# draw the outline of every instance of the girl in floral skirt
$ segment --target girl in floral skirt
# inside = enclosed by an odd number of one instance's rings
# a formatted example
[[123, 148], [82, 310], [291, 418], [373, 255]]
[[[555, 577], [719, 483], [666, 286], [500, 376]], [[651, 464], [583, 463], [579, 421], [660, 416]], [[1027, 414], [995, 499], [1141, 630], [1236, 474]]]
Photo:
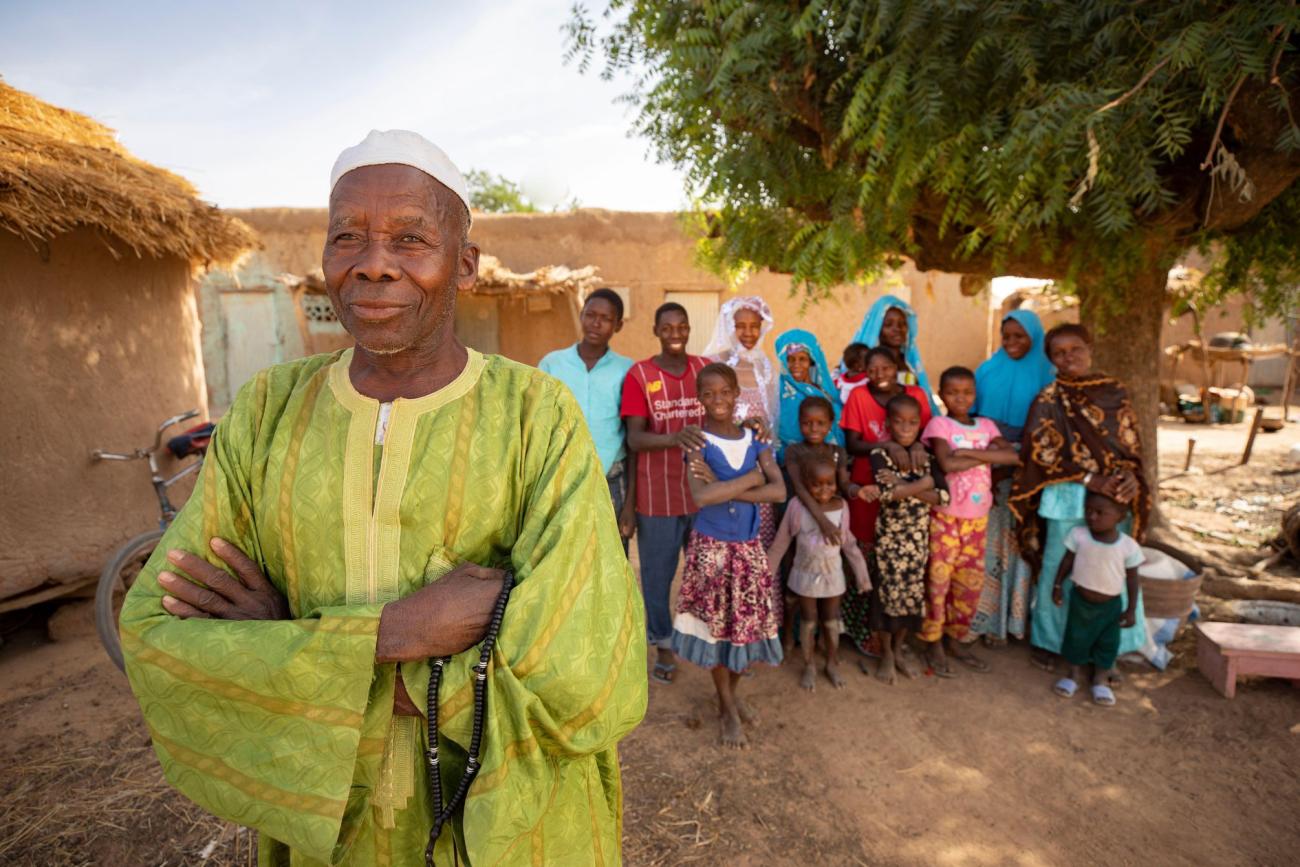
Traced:
[[699, 510], [691, 533], [673, 628], [672, 648], [680, 657], [711, 671], [718, 697], [721, 742], [728, 747], [742, 748], [748, 743], [741, 723], [753, 722], [753, 713], [735, 694], [742, 675], [754, 663], [780, 664], [783, 655], [778, 635], [780, 616], [764, 546], [759, 538], [759, 504], [784, 501], [787, 490], [770, 447], [735, 422], [735, 406], [740, 390], [734, 369], [715, 362], [702, 369], [697, 378], [697, 397], [707, 413], [703, 427], [706, 443], [703, 449], [690, 453], [690, 489]]

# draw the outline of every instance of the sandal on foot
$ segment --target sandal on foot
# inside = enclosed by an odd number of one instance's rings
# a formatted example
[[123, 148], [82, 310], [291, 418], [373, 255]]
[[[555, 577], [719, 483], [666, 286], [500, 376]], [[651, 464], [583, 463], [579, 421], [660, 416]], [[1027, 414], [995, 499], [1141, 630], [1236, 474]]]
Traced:
[[1116, 698], [1111, 688], [1103, 684], [1096, 684], [1091, 687], [1091, 692], [1093, 703], [1100, 706], [1107, 707], [1113, 707], [1116, 703]]
[[676, 668], [676, 664], [655, 662], [651, 678], [657, 682], [666, 685], [671, 685], [674, 681], [674, 675]]
[[1077, 691], [1078, 685], [1073, 679], [1066, 677], [1057, 681], [1053, 688], [1054, 693], [1058, 696], [1066, 699], [1073, 698]]

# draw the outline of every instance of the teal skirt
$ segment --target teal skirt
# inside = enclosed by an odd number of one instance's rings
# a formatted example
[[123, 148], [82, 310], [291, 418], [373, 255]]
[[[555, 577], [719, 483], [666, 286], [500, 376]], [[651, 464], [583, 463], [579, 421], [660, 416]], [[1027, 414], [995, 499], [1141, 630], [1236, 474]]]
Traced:
[[[1047, 519], [1047, 535], [1043, 553], [1043, 564], [1032, 602], [1032, 623], [1030, 639], [1032, 645], [1056, 654], [1061, 653], [1073, 583], [1068, 577], [1063, 583], [1065, 603], [1058, 607], [1052, 602], [1052, 589], [1057, 570], [1066, 553], [1064, 540], [1073, 528], [1085, 525], [1083, 520], [1063, 520]], [[1122, 629], [1118, 655], [1140, 651], [1146, 642], [1146, 626], [1143, 602], [1139, 591], [1134, 626]], [[1127, 590], [1121, 594], [1122, 605], [1127, 606]], [[1126, 520], [1126, 531], [1130, 527]]]

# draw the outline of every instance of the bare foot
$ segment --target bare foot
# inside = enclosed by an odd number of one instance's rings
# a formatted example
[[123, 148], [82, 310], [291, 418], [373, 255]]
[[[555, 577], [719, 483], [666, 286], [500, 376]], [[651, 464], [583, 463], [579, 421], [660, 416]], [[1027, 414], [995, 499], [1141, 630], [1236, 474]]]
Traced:
[[875, 675], [876, 679], [888, 685], [895, 685], [896, 681], [896, 673], [895, 658], [893, 653], [882, 655], [880, 662]]
[[1098, 673], [1097, 680], [1102, 680], [1105, 684], [1113, 689], [1123, 684], [1124, 678], [1122, 674], [1116, 666]]
[[743, 731], [738, 713], [728, 714], [724, 713], [719, 716], [720, 724], [720, 740], [723, 746], [735, 749], [742, 749], [748, 746], [748, 740]]
[[736, 698], [734, 700], [738, 716], [742, 723], [749, 726], [758, 727], [760, 720], [759, 713], [744, 699]]
[[846, 684], [839, 672], [837, 663], [827, 662], [825, 666], [825, 672], [834, 689], [843, 689]]
[[910, 649], [904, 648], [897, 655], [897, 669], [905, 676], [910, 679], [916, 679], [921, 673], [918, 661]]
[[868, 658], [866, 655], [858, 657], [858, 667], [863, 674], [871, 677], [874, 673], [869, 663]]
[[801, 688], [809, 692], [814, 691], [816, 679], [816, 666], [812, 663], [806, 663], [800, 678], [800, 684]]
[[784, 663], [792, 660], [793, 656], [794, 644], [792, 637], [784, 637], [781, 641], [783, 656], [782, 663]]

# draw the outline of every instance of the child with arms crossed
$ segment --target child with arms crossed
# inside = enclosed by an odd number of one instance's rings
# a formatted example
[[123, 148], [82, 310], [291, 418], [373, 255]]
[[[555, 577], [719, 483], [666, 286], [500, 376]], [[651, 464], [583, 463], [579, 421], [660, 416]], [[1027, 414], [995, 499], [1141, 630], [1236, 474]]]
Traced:
[[971, 622], [977, 611], [984, 583], [988, 516], [993, 503], [992, 467], [1017, 465], [1019, 457], [1009, 442], [1002, 438], [994, 420], [971, 415], [976, 398], [975, 374], [965, 367], [950, 367], [940, 377], [939, 394], [949, 414], [932, 418], [921, 438], [932, 450], [946, 477], [950, 498], [948, 504], [935, 507], [931, 516], [927, 615], [918, 638], [930, 644], [928, 654], [931, 670], [939, 677], [953, 677], [956, 673], [949, 665], [948, 655], [977, 672], [989, 672], [989, 665], [972, 652], [966, 642], [973, 641]]
[[759, 539], [759, 503], [781, 502], [787, 490], [770, 447], [733, 420], [740, 390], [735, 371], [725, 364], [711, 363], [699, 372], [696, 383], [698, 399], [705, 411], [703, 448], [689, 453], [689, 486], [694, 501], [700, 508], [689, 539], [672, 635], [672, 651], [690, 662], [710, 670], [719, 700], [720, 738], [723, 745], [739, 749], [748, 744], [741, 724], [755, 721], [751, 709], [735, 696], [741, 676], [755, 663], [781, 664], [782, 651], [778, 636], [780, 614], [766, 553]]

